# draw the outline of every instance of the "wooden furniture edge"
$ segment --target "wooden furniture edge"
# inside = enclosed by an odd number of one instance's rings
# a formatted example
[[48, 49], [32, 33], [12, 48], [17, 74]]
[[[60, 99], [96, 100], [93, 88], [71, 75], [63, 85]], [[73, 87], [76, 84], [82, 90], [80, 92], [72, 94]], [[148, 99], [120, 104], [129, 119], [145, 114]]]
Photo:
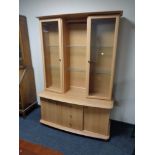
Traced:
[[90, 12], [76, 13], [62, 14], [56, 15], [58, 14], [53, 15], [43, 16], [35, 17], [38, 18], [40, 20], [48, 19], [55, 18], [62, 18], [73, 17], [71, 18], [80, 17], [84, 17], [96, 15], [117, 15], [122, 16], [123, 14], [123, 10], [116, 10], [114, 11], [109, 11], [95, 12]]
[[81, 135], [90, 137], [95, 138], [107, 140], [109, 139], [109, 136], [104, 135], [95, 133], [90, 131], [84, 130], [81, 131], [79, 130], [66, 127], [64, 127], [64, 126], [49, 122], [42, 119], [41, 118], [40, 123], [41, 123], [55, 128], [69, 132], [70, 132]]
[[26, 108], [24, 109], [19, 109], [20, 114], [21, 113], [25, 112], [34, 106], [37, 105], [38, 101], [37, 103], [37, 99], [36, 101], [32, 102], [33, 103]]
[[21, 76], [19, 82], [19, 86], [21, 84], [22, 80], [23, 80], [25, 75], [26, 75], [27, 69], [25, 67], [24, 70]]
[[31, 104], [31, 105], [24, 109], [19, 109], [19, 114], [23, 116], [24, 117], [27, 115], [25, 114], [29, 114], [27, 113], [34, 109], [37, 108], [35, 107], [39, 105], [38, 104], [37, 100], [35, 101]]
[[[42, 98], [48, 99], [56, 101], [65, 102], [67, 104], [71, 104], [76, 105], [89, 107], [100, 108], [109, 110], [113, 108], [114, 101], [113, 100], [109, 101], [104, 100], [100, 100], [98, 101], [103, 101], [103, 104], [98, 104], [98, 105], [91, 103], [87, 103], [83, 101], [83, 103], [80, 103], [82, 102], [77, 100], [79, 99], [74, 98], [74, 102], [73, 99], [70, 98], [69, 100], [68, 98], [64, 99], [64, 98], [62, 99], [58, 97], [55, 97], [52, 93], [49, 97], [49, 95], [45, 95], [46, 91], [43, 92], [39, 93], [38, 96]], [[104, 104], [104, 102], [111, 102], [111, 104], [107, 104], [109, 103], [106, 104], [108, 105]], [[91, 101], [94, 99], [87, 99]], [[61, 97], [61, 94], [57, 94], [55, 95], [60, 95]], [[71, 97], [73, 98], [75, 96]]]

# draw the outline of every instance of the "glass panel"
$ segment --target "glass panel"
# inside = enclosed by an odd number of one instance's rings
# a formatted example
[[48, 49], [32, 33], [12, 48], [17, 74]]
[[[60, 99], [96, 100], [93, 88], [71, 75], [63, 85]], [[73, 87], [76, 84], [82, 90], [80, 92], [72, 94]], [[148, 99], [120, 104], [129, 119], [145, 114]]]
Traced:
[[60, 76], [60, 65], [59, 48], [59, 38], [58, 25], [58, 21], [53, 21], [51, 22], [46, 22], [42, 23], [42, 27], [44, 47], [44, 52], [45, 64], [46, 82], [46, 87], [49, 88], [56, 89], [60, 89], [61, 85]]
[[91, 22], [91, 44], [90, 58], [89, 85], [89, 95], [101, 97], [108, 97], [110, 88], [111, 75], [112, 67], [112, 56], [114, 36], [115, 24], [115, 18], [111, 18], [113, 19], [92, 19]]

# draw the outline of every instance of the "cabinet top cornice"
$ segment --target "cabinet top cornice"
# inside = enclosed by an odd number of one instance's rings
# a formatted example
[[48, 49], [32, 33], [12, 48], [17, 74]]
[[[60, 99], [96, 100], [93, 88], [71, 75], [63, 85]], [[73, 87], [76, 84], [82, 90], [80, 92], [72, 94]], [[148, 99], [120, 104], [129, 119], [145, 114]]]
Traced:
[[87, 12], [79, 13], [65, 14], [58, 14], [54, 15], [44, 16], [36, 17], [40, 20], [46, 19], [59, 18], [71, 19], [74, 18], [83, 18], [81, 17], [85, 18], [89, 16], [102, 15], [117, 15], [121, 16], [123, 15], [123, 11], [122, 10], [118, 10], [116, 11], [111, 11], [97, 12]]

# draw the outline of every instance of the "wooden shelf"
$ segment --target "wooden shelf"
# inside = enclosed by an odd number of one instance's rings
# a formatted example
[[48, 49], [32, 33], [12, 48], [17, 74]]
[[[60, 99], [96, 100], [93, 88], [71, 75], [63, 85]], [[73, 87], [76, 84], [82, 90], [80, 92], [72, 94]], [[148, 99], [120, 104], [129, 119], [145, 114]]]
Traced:
[[65, 47], [73, 48], [77, 47], [78, 48], [86, 48], [88, 46], [84, 45], [68, 45]]
[[38, 94], [40, 97], [49, 99], [58, 101], [63, 102], [70, 104], [78, 105], [83, 106], [93, 107], [107, 109], [112, 109], [113, 107], [113, 101], [111, 100], [104, 100], [94, 99], [90, 99], [86, 97], [86, 92], [84, 88], [71, 88], [70, 90], [65, 93], [61, 94], [62, 93], [57, 93], [48, 91], [44, 91]]
[[51, 91], [59, 93], [62, 93], [61, 89], [57, 87], [51, 86], [50, 86], [46, 88], [46, 91], [52, 92]]
[[[103, 97], [103, 94], [101, 93], [90, 93], [88, 97], [90, 99], [96, 99], [101, 98], [99, 99], [105, 100], [109, 98], [107, 97]], [[108, 95], [107, 94], [107, 96], [108, 96]]]
[[69, 132], [71, 132], [77, 134], [91, 137], [95, 138], [104, 139], [106, 140], [109, 139], [109, 136], [108, 136], [101, 134], [96, 133], [84, 130], [79, 131], [81, 130], [75, 130], [77, 129], [70, 128], [60, 125], [50, 122], [46, 121], [42, 119], [39, 121], [44, 124], [55, 128]]

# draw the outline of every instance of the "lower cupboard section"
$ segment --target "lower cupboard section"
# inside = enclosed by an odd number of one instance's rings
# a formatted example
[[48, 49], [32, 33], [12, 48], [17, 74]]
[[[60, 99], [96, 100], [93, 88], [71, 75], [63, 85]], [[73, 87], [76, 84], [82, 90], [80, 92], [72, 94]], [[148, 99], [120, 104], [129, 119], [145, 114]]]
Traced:
[[41, 123], [57, 128], [63, 130], [78, 134], [97, 138], [104, 139], [108, 139], [109, 137], [109, 120], [110, 110], [108, 109], [96, 108], [70, 104], [52, 100], [41, 98]]

